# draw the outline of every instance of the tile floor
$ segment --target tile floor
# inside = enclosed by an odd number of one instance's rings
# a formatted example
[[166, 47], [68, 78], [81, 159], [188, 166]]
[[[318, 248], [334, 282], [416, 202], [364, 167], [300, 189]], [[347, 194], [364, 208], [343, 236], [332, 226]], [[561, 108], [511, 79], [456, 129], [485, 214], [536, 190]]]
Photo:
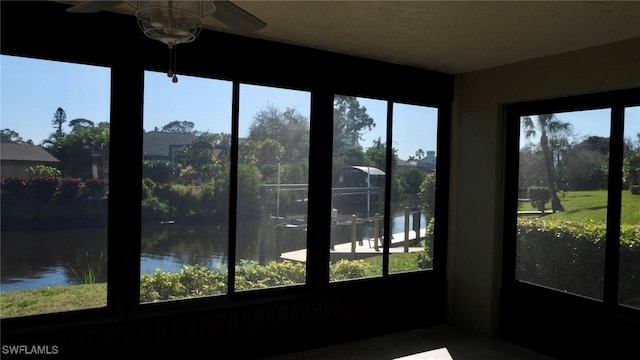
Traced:
[[377, 337], [300, 352], [271, 357], [262, 360], [321, 360], [325, 359], [338, 360], [499, 360], [549, 360], [553, 359], [530, 350], [499, 339], [491, 339], [454, 329], [445, 325], [429, 328], [419, 329]]

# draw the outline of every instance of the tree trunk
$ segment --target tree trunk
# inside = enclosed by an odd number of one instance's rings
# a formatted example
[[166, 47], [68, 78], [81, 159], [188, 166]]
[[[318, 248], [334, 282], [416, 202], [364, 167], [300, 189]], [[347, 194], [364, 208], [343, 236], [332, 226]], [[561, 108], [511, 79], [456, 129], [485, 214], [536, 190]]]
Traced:
[[557, 195], [555, 185], [555, 177], [553, 171], [553, 167], [552, 163], [551, 152], [548, 146], [548, 139], [546, 133], [542, 132], [540, 140], [544, 158], [545, 168], [547, 179], [548, 184], [547, 185], [549, 191], [551, 202], [552, 210], [554, 213], [558, 211], [563, 211], [565, 210], [561, 203], [561, 202]]

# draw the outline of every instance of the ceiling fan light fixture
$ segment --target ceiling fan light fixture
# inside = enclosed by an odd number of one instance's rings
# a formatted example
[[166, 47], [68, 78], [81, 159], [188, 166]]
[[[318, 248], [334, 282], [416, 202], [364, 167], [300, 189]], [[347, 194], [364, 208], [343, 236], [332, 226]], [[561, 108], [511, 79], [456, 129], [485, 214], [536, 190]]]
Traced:
[[204, 17], [215, 13], [215, 6], [212, 1], [185, 1], [181, 0], [173, 1], [161, 1], [141, 0], [137, 1], [125, 0], [126, 3], [135, 9], [135, 14], [141, 29], [146, 36], [164, 43], [170, 48], [181, 43], [187, 43], [195, 40], [201, 30], [204, 23]]
[[165, 1], [139, 0], [137, 1], [129, 0], [123, 1], [135, 9], [135, 14], [139, 25], [144, 34], [148, 37], [166, 44], [169, 48], [170, 52], [169, 68], [167, 75], [172, 78], [173, 84], [178, 82], [175, 68], [176, 51], [175, 47], [179, 44], [191, 42], [196, 39], [201, 30], [204, 23], [204, 17], [211, 15], [215, 12], [216, 8], [212, 0], [192, 1], [181, 0]]

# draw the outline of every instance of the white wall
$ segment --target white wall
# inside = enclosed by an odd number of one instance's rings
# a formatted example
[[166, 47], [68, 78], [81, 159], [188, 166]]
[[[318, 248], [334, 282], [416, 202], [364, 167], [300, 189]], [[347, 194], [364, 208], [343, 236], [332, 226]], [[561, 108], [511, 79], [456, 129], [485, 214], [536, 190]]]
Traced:
[[450, 197], [448, 273], [449, 281], [449, 311], [450, 323], [454, 326], [484, 335], [495, 335], [497, 328], [502, 259], [503, 170], [503, 124], [502, 111], [504, 104], [636, 87], [640, 87], [640, 38], [612, 44], [471, 73], [458, 75], [452, 123], [451, 193]]

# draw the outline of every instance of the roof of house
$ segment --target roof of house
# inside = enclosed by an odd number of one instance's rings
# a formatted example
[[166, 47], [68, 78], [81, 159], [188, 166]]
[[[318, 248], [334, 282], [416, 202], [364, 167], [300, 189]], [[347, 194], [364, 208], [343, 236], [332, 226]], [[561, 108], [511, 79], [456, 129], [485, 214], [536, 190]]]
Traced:
[[21, 161], [44, 162], [59, 162], [59, 160], [40, 146], [27, 144], [20, 144], [7, 139], [0, 139], [0, 159], [3, 161]]
[[373, 167], [363, 166], [349, 166], [342, 169], [355, 169], [361, 171], [370, 175], [385, 175], [385, 173], [381, 170], [377, 168]]
[[397, 159], [396, 162], [396, 166], [412, 167], [416, 167], [417, 166], [417, 162], [415, 161], [407, 161], [399, 159]]
[[170, 148], [172, 146], [177, 146], [190, 145], [196, 137], [194, 134], [186, 133], [163, 132], [157, 131], [151, 131], [145, 133], [143, 137], [143, 154], [147, 156], [154, 155], [158, 155], [169, 156]]

